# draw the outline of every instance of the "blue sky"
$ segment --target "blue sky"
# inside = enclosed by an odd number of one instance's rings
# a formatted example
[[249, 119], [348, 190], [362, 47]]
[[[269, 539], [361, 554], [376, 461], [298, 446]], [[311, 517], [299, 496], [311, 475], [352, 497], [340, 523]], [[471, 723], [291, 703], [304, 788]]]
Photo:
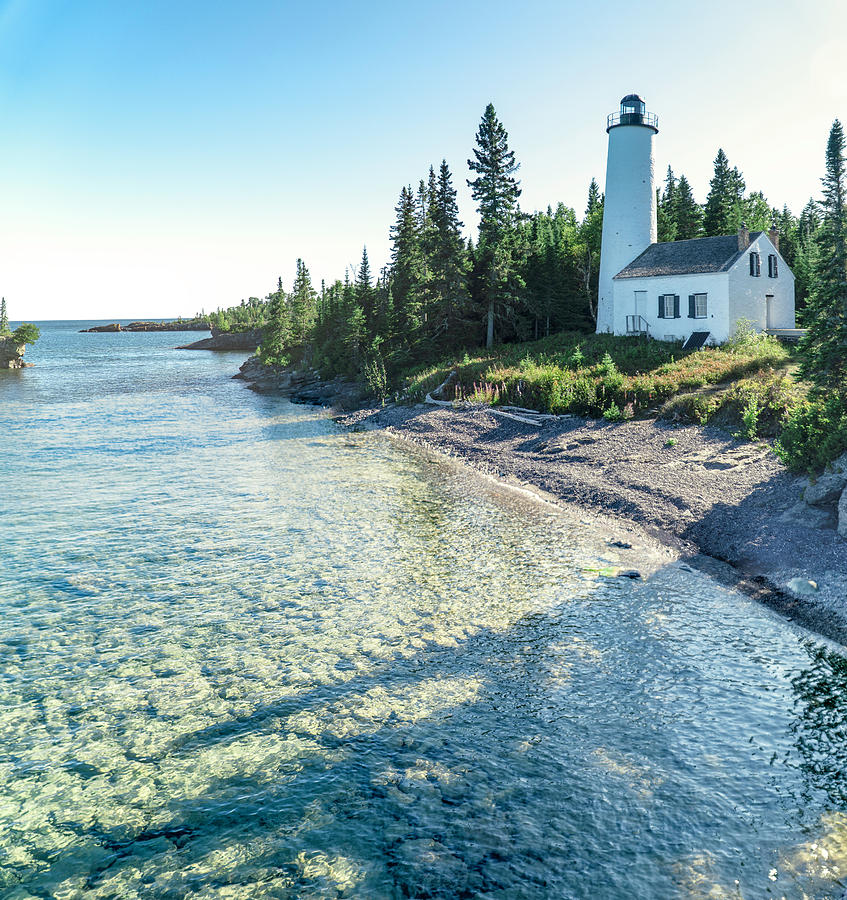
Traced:
[[605, 119], [626, 92], [638, 91], [661, 118], [655, 157], [659, 174], [670, 164], [688, 176], [700, 201], [704, 198], [718, 146], [772, 202], [798, 211], [809, 196], [818, 194], [827, 132], [834, 117], [847, 118], [847, 79], [842, 46], [847, 14], [836, 0], [776, 0], [770, 4], [647, 2], [467, 2], [393, 3], [149, 2], [130, 4], [92, 0], [0, 0], [0, 287], [14, 319], [188, 315], [269, 291], [279, 275], [290, 284], [297, 256], [303, 257], [316, 282], [342, 276], [366, 244], [375, 270], [388, 260], [388, 233], [398, 192], [445, 157], [453, 171], [468, 234], [475, 233], [476, 217], [465, 183], [466, 164], [485, 103], [493, 101], [521, 164], [522, 206], [529, 211], [562, 201], [582, 212], [591, 176], [603, 184], [606, 146]]

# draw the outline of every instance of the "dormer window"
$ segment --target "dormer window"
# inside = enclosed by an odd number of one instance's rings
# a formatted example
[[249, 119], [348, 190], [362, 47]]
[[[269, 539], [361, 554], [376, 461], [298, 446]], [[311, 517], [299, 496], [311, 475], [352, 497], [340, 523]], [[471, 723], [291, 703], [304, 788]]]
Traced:
[[761, 273], [760, 268], [760, 254], [757, 252], [751, 252], [749, 255], [750, 271], [750, 275], [754, 277], [759, 277]]
[[778, 278], [778, 257], [774, 254], [769, 254], [768, 259], [768, 276], [771, 278]]

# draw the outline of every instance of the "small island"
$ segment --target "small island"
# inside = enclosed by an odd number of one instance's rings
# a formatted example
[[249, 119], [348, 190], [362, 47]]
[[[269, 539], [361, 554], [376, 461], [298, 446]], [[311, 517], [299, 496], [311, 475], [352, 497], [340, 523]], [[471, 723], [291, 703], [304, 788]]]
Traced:
[[10, 330], [7, 313], [5, 297], [0, 302], [0, 369], [19, 369], [29, 366], [24, 360], [26, 344], [35, 342], [40, 336], [39, 328], [30, 323], [23, 323], [14, 331]]
[[146, 332], [205, 331], [209, 331], [209, 320], [204, 316], [196, 316], [191, 319], [179, 319], [172, 321], [137, 321], [124, 325], [116, 322], [80, 330], [80, 333]]

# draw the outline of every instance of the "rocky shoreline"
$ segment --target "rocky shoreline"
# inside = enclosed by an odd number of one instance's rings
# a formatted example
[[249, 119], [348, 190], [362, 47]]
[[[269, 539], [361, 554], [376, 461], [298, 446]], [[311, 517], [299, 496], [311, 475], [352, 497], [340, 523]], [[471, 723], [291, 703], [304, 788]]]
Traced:
[[243, 332], [224, 332], [212, 327], [211, 332], [212, 336], [187, 345], [180, 346], [175, 349], [184, 350], [240, 351], [255, 352], [261, 341], [262, 335], [262, 328]]
[[[341, 379], [323, 383], [314, 372], [270, 371], [251, 358], [236, 377], [247, 381], [253, 390], [284, 395], [295, 401], [334, 406], [334, 419], [345, 427], [376, 429], [459, 458], [479, 470], [540, 491], [556, 501], [614, 519], [670, 546], [682, 557], [748, 592], [791, 618], [838, 642], [847, 643], [847, 540], [838, 533], [838, 502], [847, 506], [847, 455], [830, 474], [811, 482], [787, 472], [767, 442], [743, 443], [718, 428], [678, 425], [656, 419], [614, 423], [569, 416], [539, 416], [530, 412], [434, 405], [361, 407], [362, 389]], [[715, 568], [714, 560], [729, 564], [728, 573]]]

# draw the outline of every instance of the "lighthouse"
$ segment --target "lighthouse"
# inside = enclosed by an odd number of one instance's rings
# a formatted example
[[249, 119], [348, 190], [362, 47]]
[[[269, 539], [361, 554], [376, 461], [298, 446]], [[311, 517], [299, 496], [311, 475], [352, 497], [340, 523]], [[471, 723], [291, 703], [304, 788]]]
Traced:
[[597, 332], [614, 332], [616, 320], [613, 295], [613, 277], [657, 240], [657, 207], [654, 180], [653, 138], [658, 132], [658, 116], [646, 111], [645, 102], [637, 94], [628, 94], [621, 100], [620, 111], [607, 117], [608, 148], [599, 279], [599, 295], [597, 313]]

